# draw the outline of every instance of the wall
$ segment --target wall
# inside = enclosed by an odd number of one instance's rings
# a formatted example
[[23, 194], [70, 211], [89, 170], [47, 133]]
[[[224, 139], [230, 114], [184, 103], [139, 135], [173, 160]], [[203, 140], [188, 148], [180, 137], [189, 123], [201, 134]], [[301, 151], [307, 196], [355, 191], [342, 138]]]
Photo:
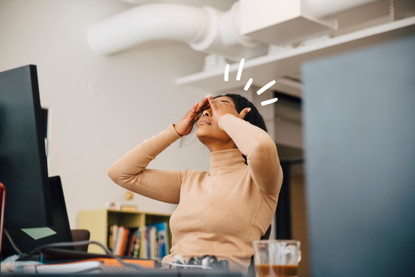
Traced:
[[[111, 164], [136, 145], [166, 128], [169, 124], [177, 122], [195, 102], [201, 100], [208, 92], [176, 87], [174, 82], [177, 77], [202, 70], [204, 54], [194, 52], [185, 44], [173, 42], [156, 42], [138, 47], [115, 56], [105, 57], [93, 53], [87, 45], [86, 36], [87, 27], [101, 19], [129, 8], [129, 5], [118, 1], [98, 0], [38, 0], [34, 1], [12, 0], [1, 0], [0, 5], [0, 72], [28, 64], [37, 64], [41, 100], [42, 106], [50, 109], [48, 158], [49, 176], [61, 175], [71, 227], [76, 229], [77, 215], [80, 210], [103, 208], [106, 201], [115, 201], [124, 202], [123, 197], [125, 190], [114, 184], [107, 176], [107, 171]], [[187, 141], [191, 145], [178, 149], [178, 141], [149, 165], [153, 168], [162, 168], [168, 170], [176, 170], [187, 168], [202, 170], [209, 170], [208, 149], [192, 138]], [[139, 210], [163, 213], [170, 213], [175, 209], [174, 205], [164, 204], [135, 195], [132, 203], [136, 204]]]

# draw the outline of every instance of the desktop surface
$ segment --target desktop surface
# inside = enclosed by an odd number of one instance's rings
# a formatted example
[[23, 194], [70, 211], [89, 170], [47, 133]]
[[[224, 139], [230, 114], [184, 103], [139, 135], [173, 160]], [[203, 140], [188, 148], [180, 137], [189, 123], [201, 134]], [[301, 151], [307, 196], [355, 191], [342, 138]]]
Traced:
[[[57, 276], [61, 275], [70, 276], [89, 276], [93, 275], [98, 276], [169, 276], [177, 277], [182, 276], [192, 276], [239, 277], [247, 276], [241, 272], [224, 270], [217, 268], [171, 268], [173, 269], [159, 267], [159, 265], [151, 265], [147, 263], [140, 263], [142, 259], [122, 259], [126, 264], [122, 265], [116, 260], [109, 257], [103, 258], [97, 258], [64, 260], [60, 259], [50, 260], [46, 262], [39, 262], [40, 257], [37, 259], [17, 259], [15, 264], [11, 266], [8, 262], [2, 264], [1, 276], [18, 276], [22, 275], [27, 276]], [[60, 254], [60, 252], [77, 253], [77, 251], [73, 251], [58, 249], [47, 249], [53, 252]], [[151, 261], [146, 259], [144, 262]]]
[[82, 273], [60, 274], [25, 274], [21, 273], [15, 274], [2, 273], [1, 276], [8, 276], [12, 277], [19, 276], [39, 276], [37, 277], [46, 276], [48, 277], [53, 276], [58, 276], [60, 275], [70, 277], [96, 276], [109, 276], [107, 277], [116, 276], [139, 276], [146, 277], [144, 276], [163, 277], [188, 277], [192, 276], [199, 277], [244, 277], [245, 275], [240, 272], [220, 272], [204, 270], [186, 269], [171, 269], [157, 268], [155, 269], [151, 269], [147, 272], [129, 271], [128, 270], [124, 271], [119, 269], [110, 269], [95, 273]]

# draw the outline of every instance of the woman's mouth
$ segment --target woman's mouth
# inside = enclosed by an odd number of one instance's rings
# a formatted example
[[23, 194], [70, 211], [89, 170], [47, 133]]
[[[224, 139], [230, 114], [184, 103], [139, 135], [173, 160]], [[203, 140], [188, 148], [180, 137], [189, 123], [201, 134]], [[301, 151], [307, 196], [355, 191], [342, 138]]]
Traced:
[[205, 119], [200, 119], [199, 124], [200, 125], [211, 125], [211, 122], [209, 120]]

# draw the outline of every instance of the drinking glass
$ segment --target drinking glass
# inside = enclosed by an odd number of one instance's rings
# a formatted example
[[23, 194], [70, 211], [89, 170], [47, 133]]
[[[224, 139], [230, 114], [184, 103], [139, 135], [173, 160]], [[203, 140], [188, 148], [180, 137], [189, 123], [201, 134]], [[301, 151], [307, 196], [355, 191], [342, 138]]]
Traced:
[[253, 242], [254, 250], [254, 257], [256, 277], [268, 277], [291, 276], [297, 276], [298, 269], [298, 265], [301, 260], [300, 241], [292, 240], [262, 240]]

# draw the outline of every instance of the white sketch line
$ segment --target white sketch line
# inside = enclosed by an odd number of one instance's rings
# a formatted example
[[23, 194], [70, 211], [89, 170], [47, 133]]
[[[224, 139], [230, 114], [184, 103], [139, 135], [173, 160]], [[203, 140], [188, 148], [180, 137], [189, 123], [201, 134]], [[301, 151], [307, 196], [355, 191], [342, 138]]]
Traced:
[[261, 94], [266, 90], [276, 83], [276, 81], [274, 80], [270, 82], [262, 87], [262, 88], [257, 91], [258, 96], [259, 95]]
[[261, 106], [263, 106], [274, 103], [278, 101], [278, 98], [274, 98], [272, 99], [271, 99], [264, 101], [261, 102]]
[[[257, 93], [259, 95], [261, 94], [276, 83], [276, 81], [274, 80], [268, 83], [258, 90]], [[240, 81], [242, 72], [243, 70], [244, 62], [244, 58], [242, 58], [240, 62], [236, 78], [237, 81]], [[274, 103], [278, 101], [278, 98], [275, 98], [264, 101], [261, 102], [261, 106], [263, 106]], [[228, 63], [225, 68], [224, 77], [224, 81], [228, 81], [229, 79], [229, 69], [230, 65]], [[253, 78], [250, 78], [246, 84], [244, 88], [245, 92], [249, 89], [253, 82]]]
[[244, 88], [245, 91], [247, 91], [250, 87], [253, 81], [253, 78], [250, 78], [246, 84]]
[[229, 77], [229, 64], [227, 64], [225, 68], [224, 77], [224, 81], [228, 81]]
[[244, 64], [244, 58], [242, 58], [240, 62], [237, 75], [236, 79], [238, 82], [241, 78], [241, 76]]

